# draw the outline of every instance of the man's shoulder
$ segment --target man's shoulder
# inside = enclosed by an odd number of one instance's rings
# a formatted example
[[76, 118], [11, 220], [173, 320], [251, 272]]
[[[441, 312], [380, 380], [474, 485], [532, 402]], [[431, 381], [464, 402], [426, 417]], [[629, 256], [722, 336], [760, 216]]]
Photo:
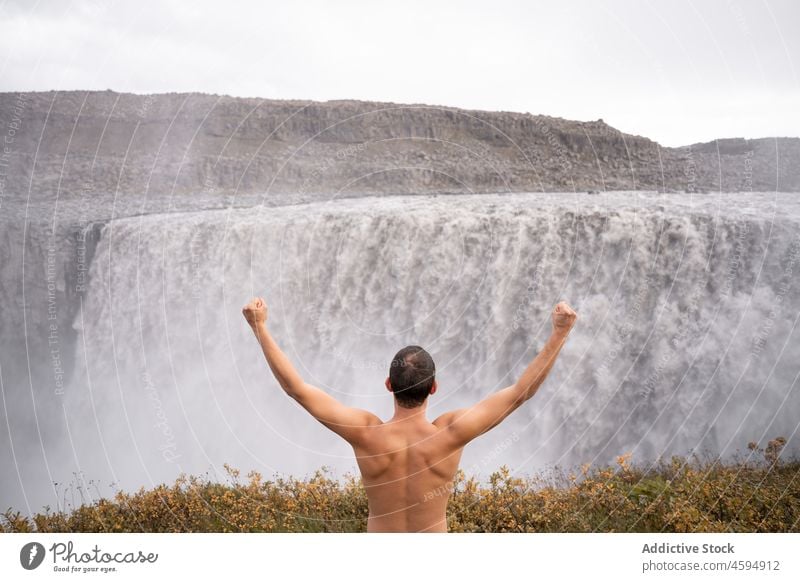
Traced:
[[382, 426], [386, 423], [380, 418], [380, 417], [373, 413], [369, 411], [361, 409], [356, 409], [360, 416], [360, 420], [359, 424], [365, 428], [372, 428]]
[[465, 412], [466, 409], [457, 409], [444, 413], [435, 419], [431, 424], [437, 428], [441, 429], [451, 426], [456, 419]]

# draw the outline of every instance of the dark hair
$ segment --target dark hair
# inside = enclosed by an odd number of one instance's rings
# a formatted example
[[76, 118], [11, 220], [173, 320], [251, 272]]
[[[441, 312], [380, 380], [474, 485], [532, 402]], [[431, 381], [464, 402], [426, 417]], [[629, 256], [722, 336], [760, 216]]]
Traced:
[[412, 408], [422, 405], [430, 394], [435, 378], [435, 365], [429, 353], [420, 346], [407, 346], [399, 351], [392, 360], [389, 373], [390, 385], [399, 405], [405, 408]]

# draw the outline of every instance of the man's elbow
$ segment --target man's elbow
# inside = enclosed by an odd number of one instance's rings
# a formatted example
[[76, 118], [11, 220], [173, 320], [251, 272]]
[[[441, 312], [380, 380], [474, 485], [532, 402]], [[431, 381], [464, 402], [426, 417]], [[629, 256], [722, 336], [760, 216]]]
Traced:
[[302, 391], [295, 384], [285, 381], [279, 381], [279, 384], [284, 392], [290, 397], [295, 400], [302, 403], [301, 401], [302, 397]]
[[293, 386], [288, 386], [283, 389], [287, 395], [300, 404], [305, 405], [308, 400], [306, 392], [300, 388]]
[[521, 384], [514, 385], [514, 395], [512, 405], [515, 408], [519, 406], [531, 398], [536, 393], [537, 386]]

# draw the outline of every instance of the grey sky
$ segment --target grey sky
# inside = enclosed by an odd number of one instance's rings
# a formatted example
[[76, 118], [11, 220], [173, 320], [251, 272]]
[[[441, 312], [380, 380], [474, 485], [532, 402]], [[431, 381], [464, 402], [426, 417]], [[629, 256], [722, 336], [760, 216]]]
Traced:
[[276, 2], [204, 1], [19, 1], [0, 2], [0, 90], [107, 89], [136, 92], [198, 91], [242, 96], [328, 100], [345, 98], [456, 106], [477, 109], [524, 111], [582, 120], [602, 119], [621, 130], [650, 137], [666, 145], [680, 145], [722, 137], [800, 136], [800, 2], [727, 0], [701, 1], [520, 2], [348, 1]]

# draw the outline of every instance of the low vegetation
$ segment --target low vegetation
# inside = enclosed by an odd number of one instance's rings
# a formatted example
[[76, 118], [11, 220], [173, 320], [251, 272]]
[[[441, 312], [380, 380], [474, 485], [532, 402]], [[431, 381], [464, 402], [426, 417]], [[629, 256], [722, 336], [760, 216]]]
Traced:
[[[629, 456], [619, 457], [615, 466], [593, 468], [586, 465], [572, 472], [556, 468], [533, 476], [520, 476], [503, 467], [483, 483], [460, 472], [456, 476], [448, 512], [449, 530], [458, 532], [800, 532], [800, 461], [781, 458], [785, 439], [777, 437], [763, 449], [751, 442], [748, 452], [727, 463], [709, 459], [675, 457], [652, 466], [631, 464]], [[59, 511], [49, 511], [28, 517], [8, 509], [0, 518], [0, 529], [5, 532], [359, 532], [366, 531], [367, 499], [359, 479], [349, 476], [339, 481], [322, 469], [309, 479], [281, 478], [266, 480], [254, 471], [242, 477], [237, 469], [226, 466], [229, 478], [225, 484], [194, 476], [182, 476], [173, 484], [126, 493]]]

